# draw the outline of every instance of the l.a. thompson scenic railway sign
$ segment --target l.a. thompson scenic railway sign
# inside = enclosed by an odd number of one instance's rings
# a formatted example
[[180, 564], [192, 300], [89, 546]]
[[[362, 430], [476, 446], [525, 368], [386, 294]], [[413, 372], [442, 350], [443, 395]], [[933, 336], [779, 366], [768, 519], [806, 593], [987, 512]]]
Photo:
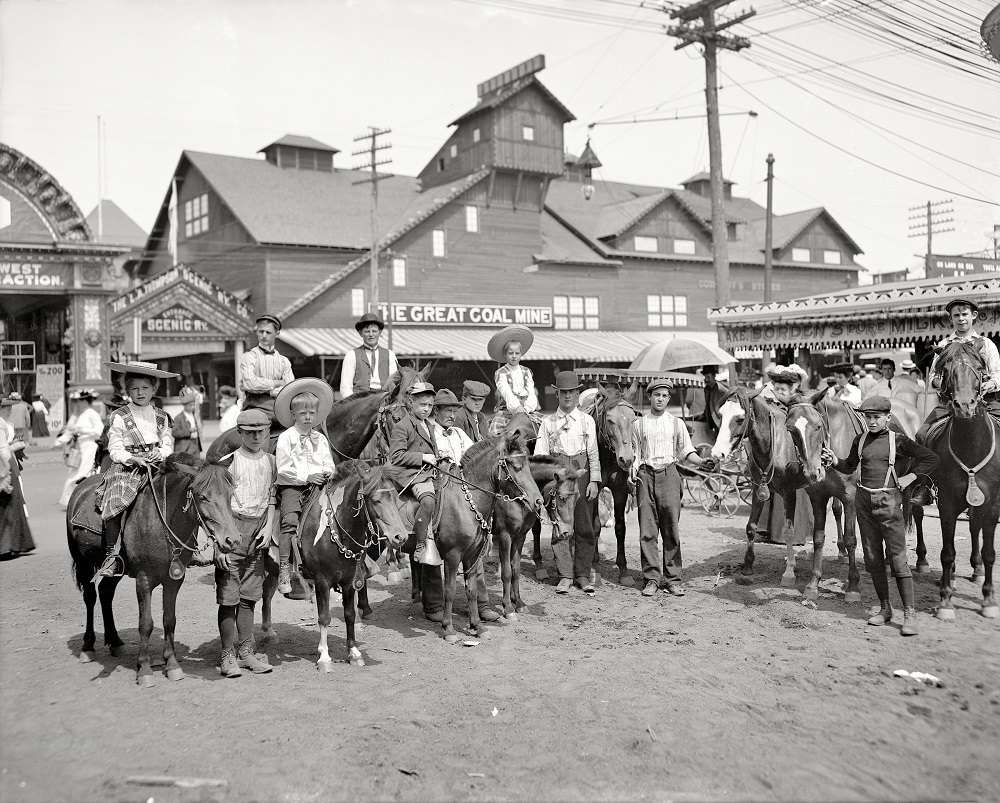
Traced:
[[492, 327], [519, 324], [544, 328], [553, 326], [552, 307], [475, 305], [460, 305], [456, 304], [442, 305], [411, 303], [380, 304], [380, 314], [394, 324], [403, 325], [454, 326], [459, 327]]

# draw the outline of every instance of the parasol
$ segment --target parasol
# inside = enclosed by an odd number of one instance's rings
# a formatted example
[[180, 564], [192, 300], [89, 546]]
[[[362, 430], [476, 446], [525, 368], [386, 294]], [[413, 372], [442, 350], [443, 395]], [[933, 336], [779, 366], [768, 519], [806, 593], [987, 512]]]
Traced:
[[629, 367], [633, 370], [654, 371], [668, 371], [681, 368], [699, 367], [705, 365], [725, 366], [736, 362], [736, 358], [719, 347], [684, 338], [674, 338], [649, 345], [640, 351]]

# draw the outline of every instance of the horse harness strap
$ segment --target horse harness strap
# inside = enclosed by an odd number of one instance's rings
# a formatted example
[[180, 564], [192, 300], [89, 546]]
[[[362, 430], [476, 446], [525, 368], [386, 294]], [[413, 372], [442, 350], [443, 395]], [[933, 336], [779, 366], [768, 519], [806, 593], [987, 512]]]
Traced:
[[969, 467], [958, 457], [954, 451], [951, 438], [952, 430], [948, 431], [948, 443], [949, 453], [961, 469], [968, 474], [968, 485], [966, 495], [966, 501], [972, 507], [978, 507], [985, 503], [986, 499], [985, 495], [976, 482], [976, 473], [990, 462], [996, 452], [996, 424], [990, 419], [989, 426], [991, 437], [990, 448], [986, 456], [973, 467]]
[[[366, 528], [370, 537], [366, 537], [365, 543], [361, 544], [351, 537], [348, 531], [339, 520], [332, 504], [328, 509], [328, 520], [331, 525], [331, 539], [348, 560], [357, 560], [364, 556], [368, 548], [380, 541], [380, 534], [373, 522], [360, 484], [356, 499], [359, 507], [354, 511], [356, 515], [363, 510], [366, 517]], [[346, 546], [341, 538], [341, 534], [347, 536], [355, 546], [360, 548], [361, 552], [355, 552], [350, 548]], [[326, 492], [329, 500], [330, 493], [328, 488]]]

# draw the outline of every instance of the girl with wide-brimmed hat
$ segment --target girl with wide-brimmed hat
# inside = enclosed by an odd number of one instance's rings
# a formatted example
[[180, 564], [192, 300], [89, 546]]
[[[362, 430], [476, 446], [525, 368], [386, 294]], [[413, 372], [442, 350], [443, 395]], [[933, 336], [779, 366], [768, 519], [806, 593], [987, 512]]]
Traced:
[[91, 390], [81, 390], [71, 394], [71, 400], [76, 403], [76, 412], [55, 442], [62, 445], [71, 445], [68, 456], [69, 474], [65, 482], [59, 501], [60, 506], [64, 509], [68, 506], [70, 497], [77, 484], [92, 472], [98, 448], [97, 442], [105, 428], [99, 414], [92, 405], [98, 394]]

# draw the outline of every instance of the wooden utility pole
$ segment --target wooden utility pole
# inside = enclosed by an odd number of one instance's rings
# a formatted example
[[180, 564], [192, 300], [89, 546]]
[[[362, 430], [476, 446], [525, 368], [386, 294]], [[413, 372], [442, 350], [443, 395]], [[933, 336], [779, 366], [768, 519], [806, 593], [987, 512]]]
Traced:
[[391, 144], [378, 142], [378, 137], [391, 133], [391, 129], [380, 129], [369, 126], [369, 132], [354, 138], [354, 142], [368, 141], [368, 146], [352, 152], [353, 156], [366, 156], [368, 160], [355, 168], [361, 170], [370, 169], [371, 177], [359, 183], [372, 182], [371, 227], [371, 237], [372, 241], [370, 261], [370, 296], [367, 306], [368, 311], [378, 313], [379, 299], [379, 267], [377, 218], [378, 196], [378, 182], [380, 178], [377, 171], [378, 166], [391, 163], [391, 158], [378, 159], [378, 152], [389, 149]]
[[954, 231], [954, 227], [944, 228], [945, 224], [954, 222], [954, 217], [943, 217], [954, 214], [952, 198], [937, 202], [926, 201], [926, 207], [920, 206], [910, 207], [908, 219], [911, 223], [909, 227], [909, 237], [917, 237], [926, 236], [926, 252], [924, 257], [925, 267], [925, 278], [930, 278], [933, 249], [933, 235]]
[[764, 274], [764, 303], [770, 303], [772, 299], [773, 229], [773, 172], [774, 156], [769, 153], [766, 160], [767, 166], [766, 189], [765, 249]]
[[668, 28], [668, 34], [682, 40], [674, 49], [679, 49], [698, 42], [704, 47], [711, 193], [713, 256], [715, 279], [715, 301], [718, 308], [729, 303], [729, 267], [726, 220], [725, 216], [721, 133], [719, 123], [717, 56], [719, 48], [736, 51], [750, 46], [750, 41], [743, 37], [723, 35], [722, 31], [755, 15], [755, 11], [751, 9], [733, 18], [719, 21], [715, 20], [715, 11], [730, 4], [734, 0], [700, 0], [689, 5], [669, 10], [670, 18], [679, 20], [679, 24]]

